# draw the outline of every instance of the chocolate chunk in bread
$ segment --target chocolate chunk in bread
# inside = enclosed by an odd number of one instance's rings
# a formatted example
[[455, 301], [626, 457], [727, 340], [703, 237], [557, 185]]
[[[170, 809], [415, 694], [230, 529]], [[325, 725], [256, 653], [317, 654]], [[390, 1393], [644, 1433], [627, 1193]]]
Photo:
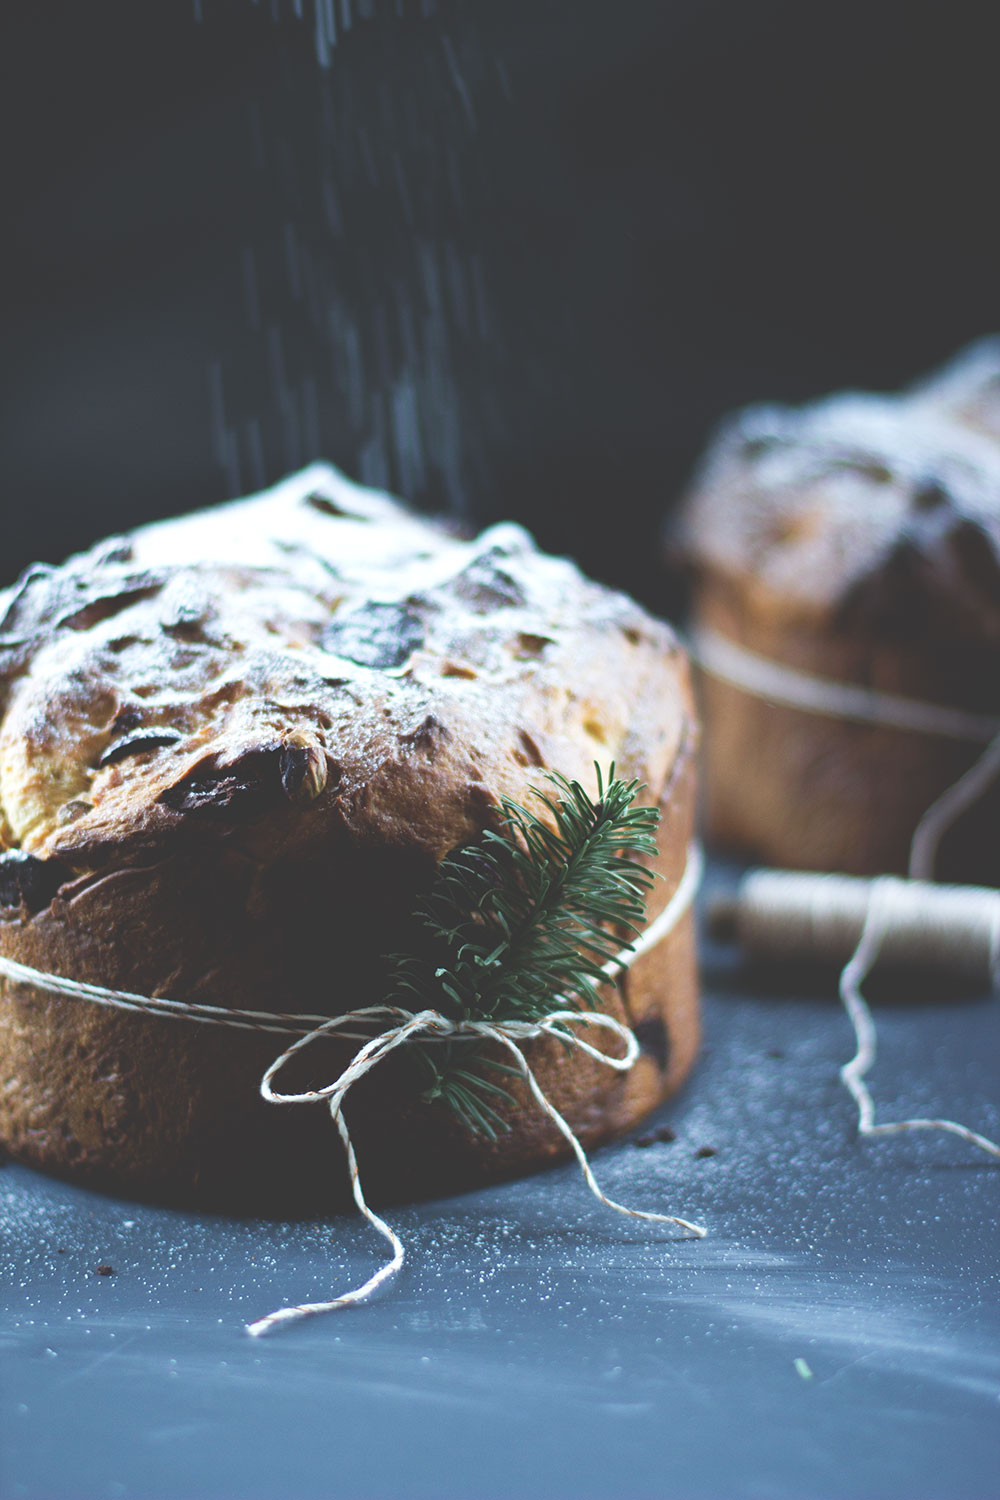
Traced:
[[321, 638], [324, 649], [364, 667], [383, 670], [402, 667], [422, 644], [424, 636], [420, 617], [404, 604], [368, 602], [335, 619], [324, 630]]
[[69, 877], [69, 871], [55, 860], [41, 860], [28, 853], [14, 849], [0, 854], [0, 908], [11, 910], [23, 909], [32, 915], [47, 907], [60, 887]]

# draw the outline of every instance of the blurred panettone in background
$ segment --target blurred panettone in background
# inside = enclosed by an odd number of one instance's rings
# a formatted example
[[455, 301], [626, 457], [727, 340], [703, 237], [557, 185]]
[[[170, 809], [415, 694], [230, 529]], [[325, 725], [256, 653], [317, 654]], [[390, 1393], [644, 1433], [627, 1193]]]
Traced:
[[[904, 871], [920, 817], [979, 760], [1000, 727], [1000, 340], [982, 340], [936, 375], [898, 396], [843, 394], [800, 408], [752, 406], [724, 424], [701, 465], [671, 539], [691, 569], [694, 586], [692, 632], [703, 669], [707, 835], [713, 842], [780, 866], [868, 873]], [[934, 871], [940, 878], [994, 884], [1000, 879], [1000, 781], [986, 788], [944, 832]]]

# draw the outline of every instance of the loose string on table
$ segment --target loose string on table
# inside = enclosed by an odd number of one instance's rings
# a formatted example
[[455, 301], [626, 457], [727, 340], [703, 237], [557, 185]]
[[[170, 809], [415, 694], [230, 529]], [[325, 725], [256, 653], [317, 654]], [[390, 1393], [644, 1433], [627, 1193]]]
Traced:
[[[763, 657], [710, 629], [700, 628], [689, 643], [693, 659], [703, 671], [750, 695], [815, 714], [986, 745], [973, 764], [924, 811], [912, 836], [908, 864], [909, 881], [932, 881], [940, 840], [961, 814], [974, 806], [1000, 773], [1000, 718], [973, 713], [816, 676]], [[858, 1135], [872, 1137], [918, 1130], [935, 1130], [953, 1134], [1000, 1160], [1000, 1145], [952, 1119], [922, 1117], [877, 1124], [875, 1104], [865, 1078], [876, 1060], [877, 1034], [873, 1016], [860, 988], [874, 967], [895, 919], [912, 890], [899, 878], [884, 876], [870, 882], [864, 919], [857, 944], [839, 976], [839, 995], [854, 1030], [855, 1054], [840, 1070], [841, 1079], [858, 1108]], [[989, 973], [995, 988], [1000, 982], [1000, 946], [994, 929]], [[796, 875], [786, 874], [785, 883], [794, 892]], [[817, 925], [822, 925], [823, 911], [815, 913]]]
[[[569, 1143], [591, 1192], [609, 1209], [644, 1221], [674, 1224], [697, 1237], [704, 1237], [706, 1229], [679, 1216], [629, 1208], [608, 1197], [596, 1182], [585, 1151], [570, 1125], [545, 1095], [523, 1052], [524, 1043], [551, 1037], [618, 1072], [630, 1072], [641, 1054], [632, 1029], [605, 1013], [568, 1009], [567, 998], [553, 997], [553, 1010], [537, 1021], [453, 1021], [432, 1008], [415, 1013], [389, 1004], [361, 1008], [336, 1017], [276, 1012], [258, 1012], [148, 996], [86, 983], [41, 971], [0, 954], [0, 975], [49, 993], [162, 1017], [295, 1036], [295, 1040], [267, 1067], [259, 1089], [266, 1102], [284, 1105], [326, 1102], [344, 1147], [354, 1200], [364, 1217], [388, 1242], [393, 1253], [378, 1271], [360, 1286], [328, 1301], [294, 1304], [249, 1323], [248, 1332], [256, 1338], [292, 1322], [360, 1303], [396, 1274], [404, 1263], [404, 1245], [393, 1229], [368, 1204], [362, 1188], [357, 1158], [342, 1107], [351, 1088], [391, 1052], [413, 1041], [443, 1043], [461, 1039], [491, 1041], [508, 1050], [533, 1098]], [[600, 968], [607, 981], [613, 981], [673, 931], [691, 906], [701, 880], [703, 860], [699, 845], [691, 844], [678, 887], [657, 917], [630, 943]], [[291, 1094], [279, 1093], [272, 1085], [291, 1058], [321, 1038], [360, 1041], [363, 1045], [333, 1083], [322, 1088]], [[607, 1030], [624, 1045], [623, 1057], [610, 1056], [577, 1034], [572, 1027]], [[373, 1036], [370, 1030], [381, 1022], [383, 1028]]]
[[[872, 882], [867, 913], [859, 942], [839, 977], [839, 993], [854, 1029], [856, 1053], [840, 1070], [841, 1079], [854, 1100], [858, 1111], [858, 1134], [864, 1138], [922, 1130], [935, 1130], [953, 1134], [1000, 1160], [1000, 1145], [961, 1123], [945, 1118], [913, 1118], [877, 1124], [873, 1097], [864, 1079], [876, 1060], [877, 1035], [872, 1014], [860, 988], [874, 967], [882, 944], [892, 924], [894, 908], [905, 896], [905, 882], [892, 877], [881, 877]], [[996, 979], [996, 966], [994, 962], [994, 983]]]

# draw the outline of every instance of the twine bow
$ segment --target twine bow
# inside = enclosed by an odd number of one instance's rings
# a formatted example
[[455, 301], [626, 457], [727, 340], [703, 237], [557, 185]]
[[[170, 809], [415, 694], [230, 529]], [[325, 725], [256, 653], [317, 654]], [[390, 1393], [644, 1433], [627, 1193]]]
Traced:
[[[606, 1013], [557, 1008], [534, 1022], [498, 1019], [453, 1021], [432, 1008], [414, 1012], [389, 1004], [366, 1007], [334, 1018], [298, 1013], [251, 1011], [144, 995], [80, 981], [39, 970], [0, 954], [0, 975], [48, 993], [164, 1018], [294, 1036], [295, 1040], [268, 1067], [259, 1089], [266, 1102], [287, 1105], [326, 1102], [344, 1145], [355, 1202], [366, 1219], [392, 1246], [392, 1258], [361, 1286], [328, 1302], [302, 1304], [281, 1309], [248, 1325], [248, 1333], [257, 1337], [283, 1324], [361, 1302], [401, 1268], [405, 1248], [391, 1227], [370, 1208], [364, 1197], [354, 1148], [342, 1109], [350, 1089], [392, 1051], [417, 1039], [430, 1043], [469, 1039], [495, 1042], [509, 1052], [534, 1099], [570, 1144], [592, 1194], [614, 1211], [646, 1221], [672, 1223], [700, 1238], [708, 1231], [680, 1217], [632, 1209], [611, 1200], [598, 1186], [583, 1148], [572, 1129], [542, 1090], [522, 1050], [524, 1042], [551, 1036], [619, 1072], [629, 1072], [640, 1056], [640, 1047], [631, 1029]], [[292, 1057], [318, 1039], [335, 1034], [363, 1044], [335, 1082], [320, 1089], [286, 1094], [274, 1089], [273, 1082]], [[690, 907], [701, 878], [703, 860], [698, 844], [691, 844], [679, 884], [661, 912], [637, 938], [600, 968], [610, 982], [643, 954], [670, 935]], [[624, 1056], [609, 1056], [569, 1028], [601, 1028], [624, 1042]], [[378, 1020], [391, 1022], [373, 1037], [369, 1031]]]
[[[629, 1208], [610, 1199], [597, 1183], [583, 1147], [567, 1121], [545, 1095], [522, 1050], [523, 1043], [547, 1036], [555, 1037], [616, 1071], [627, 1072], [635, 1065], [641, 1050], [631, 1029], [604, 1013], [557, 1009], [535, 1022], [469, 1020], [454, 1022], [432, 1008], [415, 1013], [394, 1005], [377, 1005], [335, 1017], [293, 1042], [267, 1069], [260, 1084], [261, 1096], [274, 1105], [326, 1103], [343, 1142], [355, 1201], [364, 1218], [391, 1244], [392, 1256], [366, 1283], [329, 1301], [299, 1304], [280, 1309], [248, 1325], [250, 1335], [261, 1336], [284, 1324], [362, 1302], [401, 1268], [405, 1254], [403, 1244], [390, 1225], [372, 1210], [364, 1196], [355, 1152], [344, 1113], [344, 1103], [351, 1088], [391, 1052], [417, 1039], [434, 1042], [473, 1039], [493, 1041], [509, 1051], [535, 1100], [570, 1144], [592, 1193], [608, 1208], [641, 1220], [674, 1224], [701, 1238], [707, 1233], [703, 1227], [676, 1216]], [[274, 1080], [291, 1059], [317, 1039], [352, 1026], [369, 1024], [380, 1018], [393, 1022], [362, 1046], [336, 1080], [323, 1088], [283, 1094], [274, 1088]], [[603, 1029], [618, 1037], [625, 1045], [624, 1057], [610, 1056], [568, 1028], [573, 1025]]]
[[[466, 1039], [495, 1042], [509, 1052], [534, 1099], [570, 1145], [593, 1195], [609, 1209], [641, 1220], [674, 1224], [701, 1239], [708, 1231], [680, 1217], [629, 1208], [610, 1199], [598, 1185], [583, 1147], [570, 1126], [544, 1093], [525, 1056], [523, 1043], [552, 1036], [618, 1072], [630, 1072], [641, 1054], [634, 1032], [615, 1018], [601, 1012], [557, 1008], [535, 1021], [473, 1020], [453, 1021], [432, 1008], [416, 1012], [384, 1003], [325, 1020], [296, 1039], [266, 1070], [259, 1089], [266, 1102], [284, 1105], [326, 1103], [344, 1146], [354, 1199], [362, 1215], [391, 1245], [392, 1257], [362, 1285], [330, 1301], [299, 1304], [280, 1309], [248, 1325], [248, 1332], [257, 1338], [282, 1325], [362, 1302], [397, 1272], [404, 1262], [404, 1246], [392, 1228], [368, 1206], [361, 1185], [358, 1164], [343, 1110], [349, 1090], [391, 1052], [416, 1040], [435, 1043]], [[339, 1032], [342, 1040], [359, 1040], [363, 1044], [336, 1080], [327, 1086], [298, 1093], [281, 1093], [273, 1083], [289, 1061], [316, 1039]], [[601, 968], [609, 981], [669, 935], [689, 908], [702, 876], [701, 848], [692, 843], [678, 887], [660, 913], [635, 941]], [[624, 1043], [624, 1056], [609, 1056], [570, 1028], [595, 1028], [609, 1032]], [[374, 1036], [368, 1036], [366, 1028], [380, 1020], [391, 1022]]]

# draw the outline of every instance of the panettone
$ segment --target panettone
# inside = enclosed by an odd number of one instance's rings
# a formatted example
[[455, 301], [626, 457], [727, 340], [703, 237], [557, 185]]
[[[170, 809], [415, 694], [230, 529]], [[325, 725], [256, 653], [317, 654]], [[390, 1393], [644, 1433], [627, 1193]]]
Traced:
[[[526, 804], [547, 768], [595, 787], [595, 762], [646, 784], [643, 799], [663, 812], [650, 917], [662, 909], [681, 881], [691, 835], [696, 731], [685, 658], [670, 630], [624, 596], [586, 580], [571, 563], [539, 553], [525, 531], [505, 523], [469, 542], [318, 464], [261, 496], [141, 529], [55, 567], [35, 566], [0, 601], [0, 952], [41, 971], [154, 997], [256, 1010], [337, 1015], [381, 1000], [382, 956], [406, 947], [415, 905], [445, 853], [498, 825], [501, 795]], [[18, 1159], [104, 1187], [176, 1201], [277, 1210], [344, 1202], [347, 1180], [329, 1115], [321, 1108], [276, 1109], [259, 1098], [260, 1077], [286, 1042], [274, 1036], [126, 1012], [6, 980], [0, 998], [0, 1136]], [[627, 1129], [684, 1079], [697, 1047], [697, 985], [690, 915], [601, 994], [604, 1010], [634, 1028], [643, 1053], [626, 1075], [547, 1038], [527, 1045], [545, 1093], [588, 1147]], [[566, 1141], [515, 1081], [507, 1128], [493, 1140], [469, 1133], [446, 1108], [421, 1098], [419, 1077], [400, 1053], [355, 1087], [347, 1111], [369, 1194], [381, 1198], [426, 1195], [527, 1171], [566, 1154]], [[323, 1041], [310, 1051], [301, 1076], [329, 1083], [354, 1048]]]
[[[708, 833], [716, 841], [779, 866], [870, 874], [906, 870], [912, 836], [926, 810], [976, 762], [1000, 727], [1000, 415], [995, 349], [983, 344], [973, 358], [905, 396], [841, 395], [804, 408], [753, 407], [725, 424], [697, 474], [680, 523], [681, 543], [694, 573], [694, 630], [704, 662], [705, 770]], [[942, 878], [994, 884], [1000, 877], [1000, 791], [985, 790], [943, 836], [935, 872]]]

